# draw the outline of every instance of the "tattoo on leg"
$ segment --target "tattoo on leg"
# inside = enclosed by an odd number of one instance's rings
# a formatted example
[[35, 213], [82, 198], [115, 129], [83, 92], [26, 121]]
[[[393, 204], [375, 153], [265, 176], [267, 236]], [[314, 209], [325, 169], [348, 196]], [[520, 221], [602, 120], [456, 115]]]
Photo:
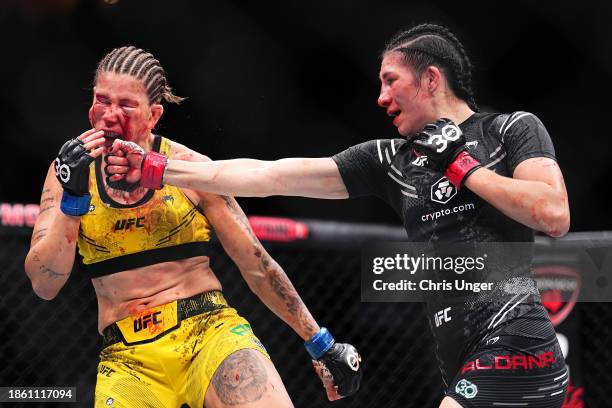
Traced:
[[260, 400], [266, 390], [266, 386], [268, 379], [265, 368], [262, 363], [254, 354], [256, 351], [248, 349], [244, 349], [233, 353], [225, 359], [216, 371], [211, 381], [218, 396], [223, 403], [227, 405], [234, 405], [250, 403]]

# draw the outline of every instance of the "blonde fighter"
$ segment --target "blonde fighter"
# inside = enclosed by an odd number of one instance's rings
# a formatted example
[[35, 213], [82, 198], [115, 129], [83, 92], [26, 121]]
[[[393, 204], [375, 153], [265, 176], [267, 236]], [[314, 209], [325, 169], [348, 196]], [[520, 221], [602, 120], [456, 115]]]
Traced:
[[253, 292], [304, 339], [331, 401], [356, 392], [361, 378], [359, 356], [353, 346], [335, 342], [328, 330], [319, 327], [280, 266], [271, 258], [253, 233], [243, 212], [233, 198], [168, 186], [157, 191], [107, 179], [105, 151], [116, 137], [128, 140], [143, 149], [178, 159], [202, 160], [206, 158], [175, 142], [151, 133], [164, 111], [161, 101], [180, 102], [167, 84], [164, 70], [151, 54], [134, 47], [121, 47], [110, 52], [98, 65], [89, 117], [93, 128], [65, 143], [47, 174], [42, 193], [40, 214], [35, 226], [25, 268], [36, 294], [45, 299], [53, 299], [65, 284], [72, 270], [77, 246], [91, 275], [98, 302], [98, 330], [104, 337], [97, 377], [95, 406], [133, 407], [179, 407], [184, 403], [192, 407], [291, 407], [292, 403], [278, 374], [264, 347], [254, 334], [249, 324], [224, 300], [221, 284], [210, 267], [210, 237], [213, 229]]

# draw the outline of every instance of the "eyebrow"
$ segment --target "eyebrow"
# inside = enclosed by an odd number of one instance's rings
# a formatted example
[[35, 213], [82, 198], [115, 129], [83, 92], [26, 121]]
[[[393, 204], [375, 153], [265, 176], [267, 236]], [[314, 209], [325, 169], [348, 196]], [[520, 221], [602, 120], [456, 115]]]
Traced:
[[[119, 98], [119, 103], [126, 103], [138, 104], [138, 100], [122, 97]], [[100, 98], [111, 99], [109, 95], [103, 92], [95, 91], [94, 93], [95, 97]]]
[[120, 98], [119, 101], [121, 103], [129, 103], [138, 105], [138, 101], [134, 99], [124, 98]]

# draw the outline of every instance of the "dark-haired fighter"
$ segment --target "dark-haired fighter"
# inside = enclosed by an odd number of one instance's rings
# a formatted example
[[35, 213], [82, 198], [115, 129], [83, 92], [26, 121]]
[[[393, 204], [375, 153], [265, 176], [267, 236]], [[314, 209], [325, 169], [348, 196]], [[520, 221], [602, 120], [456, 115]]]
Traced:
[[221, 291], [221, 284], [210, 267], [210, 237], [214, 229], [223, 247], [239, 268], [249, 286], [269, 308], [294, 329], [303, 339], [331, 400], [356, 393], [361, 378], [360, 359], [353, 345], [336, 343], [327, 329], [318, 326], [282, 269], [269, 255], [255, 236], [243, 212], [233, 198], [169, 186], [156, 191], [108, 179], [103, 158], [104, 144], [110, 145], [113, 138], [120, 137], [146, 151], [178, 159], [203, 160], [207, 159], [179, 144], [151, 133], [163, 112], [161, 101], [178, 102], [182, 99], [173, 95], [159, 62], [149, 53], [134, 47], [123, 47], [114, 50], [101, 61], [96, 71], [93, 101], [89, 114], [92, 129], [65, 143], [47, 174], [41, 198], [41, 210], [35, 226], [25, 268], [35, 292], [44, 299], [53, 299], [68, 279], [73, 266], [77, 244], [93, 283], [98, 301], [98, 328], [104, 338], [98, 371], [95, 399], [95, 407], [203, 407], [291, 407], [292, 403], [278, 374], [264, 347], [254, 334], [248, 322], [229, 306]]
[[[380, 74], [381, 88], [378, 103], [392, 119], [402, 138], [390, 140], [373, 140], [352, 147], [330, 158], [292, 158], [269, 162], [245, 159], [199, 163], [193, 163], [148, 156], [117, 140], [113, 151], [129, 157], [110, 157], [112, 179], [136, 182], [142, 177], [142, 184], [158, 188], [164, 183], [217, 193], [244, 196], [287, 195], [339, 199], [368, 195], [378, 196], [394, 208], [402, 220], [410, 240], [422, 242], [534, 242], [534, 229], [555, 237], [564, 235], [569, 229], [568, 200], [561, 171], [557, 165], [551, 140], [541, 121], [531, 113], [479, 113], [471, 90], [471, 64], [461, 43], [447, 28], [427, 23], [399, 33], [388, 43], [382, 55]], [[500, 406], [561, 407], [568, 380], [568, 374], [553, 328], [531, 277], [525, 275], [518, 285], [501, 285], [489, 302], [479, 302], [467, 295], [461, 305], [433, 297], [428, 300], [430, 323], [437, 342], [441, 370], [448, 389], [440, 407], [481, 407]], [[437, 323], [434, 318], [442, 310], [446, 319]]]

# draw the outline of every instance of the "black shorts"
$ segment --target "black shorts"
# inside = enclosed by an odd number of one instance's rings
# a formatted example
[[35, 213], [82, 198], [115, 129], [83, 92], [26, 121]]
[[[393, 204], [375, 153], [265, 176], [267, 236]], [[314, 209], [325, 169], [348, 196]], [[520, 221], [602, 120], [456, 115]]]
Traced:
[[487, 338], [483, 345], [469, 355], [464, 361], [463, 366], [450, 383], [446, 393], [464, 407], [518, 407], [561, 408], [569, 380], [569, 373], [555, 334], [544, 341], [540, 338], [508, 335], [500, 335]]

